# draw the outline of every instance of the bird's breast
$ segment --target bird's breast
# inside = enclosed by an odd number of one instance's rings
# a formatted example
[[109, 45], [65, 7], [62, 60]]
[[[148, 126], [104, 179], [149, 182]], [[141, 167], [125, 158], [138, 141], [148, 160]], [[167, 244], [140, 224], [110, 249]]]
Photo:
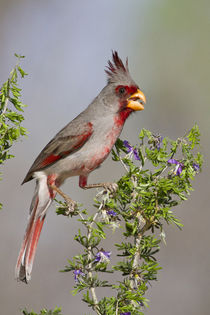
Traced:
[[108, 128], [103, 129], [105, 130], [100, 130], [98, 133], [94, 132], [94, 135], [88, 144], [88, 141], [84, 147], [84, 151], [86, 148], [88, 151], [89, 159], [85, 159], [86, 163], [85, 161], [84, 167], [85, 169], [90, 171], [90, 172], [99, 166], [108, 156], [115, 143], [121, 132], [122, 128], [121, 126], [114, 124], [113, 124]]

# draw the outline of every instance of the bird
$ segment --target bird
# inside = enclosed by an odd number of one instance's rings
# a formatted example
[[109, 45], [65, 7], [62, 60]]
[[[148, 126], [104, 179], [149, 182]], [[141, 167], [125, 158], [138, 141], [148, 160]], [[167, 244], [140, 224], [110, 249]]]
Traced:
[[68, 204], [70, 211], [74, 211], [77, 203], [61, 191], [60, 187], [68, 177], [79, 176], [79, 186], [84, 189], [99, 187], [114, 189], [117, 187], [107, 183], [91, 184], [87, 184], [88, 175], [93, 171], [100, 166], [102, 162], [106, 159], [120, 135], [126, 120], [133, 112], [143, 110], [146, 102], [146, 97], [142, 91], [132, 78], [129, 71], [127, 58], [124, 64], [117, 51], [112, 51], [112, 57], [105, 69], [107, 77], [107, 84], [85, 110], [82, 112], [62, 129], [54, 137], [44, 148], [35, 160], [24, 179], [22, 184], [34, 179], [36, 180], [35, 189], [30, 208], [27, 226], [15, 268], [15, 276], [17, 280], [27, 283], [31, 278], [32, 269], [37, 246], [40, 235], [48, 209], [56, 195], [58, 193], [64, 197]]

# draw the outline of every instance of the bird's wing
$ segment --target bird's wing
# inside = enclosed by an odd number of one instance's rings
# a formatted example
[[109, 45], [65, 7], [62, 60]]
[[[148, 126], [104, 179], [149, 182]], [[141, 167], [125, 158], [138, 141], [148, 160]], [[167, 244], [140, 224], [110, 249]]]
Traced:
[[61, 159], [71, 154], [76, 151], [83, 146], [88, 139], [89, 139], [93, 132], [93, 126], [91, 122], [74, 121], [74, 119], [56, 135], [44, 148], [38, 156], [29, 170], [22, 184], [32, 179], [32, 174], [37, 171], [39, 171]]

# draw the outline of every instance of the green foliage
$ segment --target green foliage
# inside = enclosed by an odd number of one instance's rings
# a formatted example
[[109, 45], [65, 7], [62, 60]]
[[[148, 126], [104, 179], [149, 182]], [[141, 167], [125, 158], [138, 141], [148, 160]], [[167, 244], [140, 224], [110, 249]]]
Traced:
[[32, 311], [33, 312], [28, 312], [27, 310], [23, 310], [22, 314], [25, 315], [62, 315], [61, 313], [61, 309], [56, 307], [54, 310], [50, 310], [42, 309], [39, 314], [36, 313]]
[[[9, 77], [5, 83], [3, 83], [0, 89], [0, 166], [7, 160], [14, 156], [10, 154], [10, 150], [14, 142], [18, 140], [22, 136], [26, 135], [26, 129], [22, 127], [21, 123], [24, 119], [23, 114], [22, 116], [23, 109], [26, 105], [23, 104], [20, 99], [21, 97], [21, 90], [18, 86], [17, 82], [18, 78], [18, 73], [23, 79], [26, 74], [19, 64], [20, 60], [25, 57], [15, 54], [18, 59], [17, 63], [10, 73]], [[0, 208], [3, 206], [0, 204]]]
[[[150, 131], [143, 129], [140, 133], [139, 138], [140, 142], [138, 146], [133, 147], [126, 141], [118, 140], [112, 152], [113, 160], [122, 164], [126, 172], [118, 182], [118, 188], [115, 193], [105, 190], [98, 193], [96, 197], [94, 206], [96, 210], [95, 215], [89, 215], [87, 209], [81, 211], [81, 206], [77, 208], [74, 214], [79, 216], [78, 220], [82, 227], [74, 238], [83, 249], [80, 254], [68, 260], [68, 264], [62, 272], [73, 272], [75, 283], [73, 294], [83, 291], [83, 300], [98, 314], [104, 315], [123, 314], [144, 314], [144, 310], [148, 305], [146, 294], [150, 287], [152, 282], [157, 280], [158, 272], [161, 268], [158, 263], [156, 255], [160, 249], [160, 243], [165, 241], [164, 223], [176, 225], [179, 229], [183, 226], [179, 219], [175, 216], [174, 207], [186, 200], [192, 190], [192, 181], [201, 168], [203, 159], [201, 154], [195, 151], [199, 145], [200, 139], [199, 127], [195, 125], [185, 137], [174, 140], [155, 135]], [[122, 235], [119, 242], [114, 249], [104, 249], [101, 244], [106, 238], [106, 234], [120, 227]], [[113, 293], [108, 297], [104, 297], [99, 301], [95, 291], [100, 287], [110, 287]], [[115, 273], [119, 281], [115, 283], [100, 278], [105, 273]], [[67, 206], [64, 202], [59, 201], [57, 213], [65, 215]], [[118, 262], [111, 264], [113, 260], [110, 250], [117, 251]]]

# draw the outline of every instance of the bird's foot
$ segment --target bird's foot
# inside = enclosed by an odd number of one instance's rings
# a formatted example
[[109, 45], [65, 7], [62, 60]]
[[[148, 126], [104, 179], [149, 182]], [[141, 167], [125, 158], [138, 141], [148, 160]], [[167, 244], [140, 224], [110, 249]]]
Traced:
[[67, 206], [65, 213], [66, 216], [72, 215], [76, 210], [77, 208], [77, 203], [73, 200], [70, 198], [66, 198], [68, 199], [65, 199]]
[[76, 210], [77, 206], [77, 203], [73, 200], [67, 195], [56, 186], [54, 185], [50, 185], [50, 187], [60, 195], [65, 201], [67, 205], [66, 209], [65, 210], [65, 214], [66, 216], [73, 215]]
[[104, 191], [114, 193], [117, 191], [118, 187], [119, 186], [115, 183], [111, 183], [107, 182], [108, 183], [103, 183], [91, 184], [83, 186], [79, 186], [84, 189], [97, 188], [102, 188], [100, 187], [104, 188]]
[[117, 191], [118, 187], [117, 183], [103, 183], [102, 186], [106, 191], [110, 191], [111, 193], [115, 193]]
[[85, 189], [98, 188], [102, 188], [100, 187], [104, 188], [104, 190], [112, 192], [110, 193], [115, 193], [117, 191], [118, 187], [117, 183], [112, 183], [106, 182], [108, 183], [101, 183], [93, 184], [83, 185], [85, 186], [81, 185], [80, 186], [81, 188]]

